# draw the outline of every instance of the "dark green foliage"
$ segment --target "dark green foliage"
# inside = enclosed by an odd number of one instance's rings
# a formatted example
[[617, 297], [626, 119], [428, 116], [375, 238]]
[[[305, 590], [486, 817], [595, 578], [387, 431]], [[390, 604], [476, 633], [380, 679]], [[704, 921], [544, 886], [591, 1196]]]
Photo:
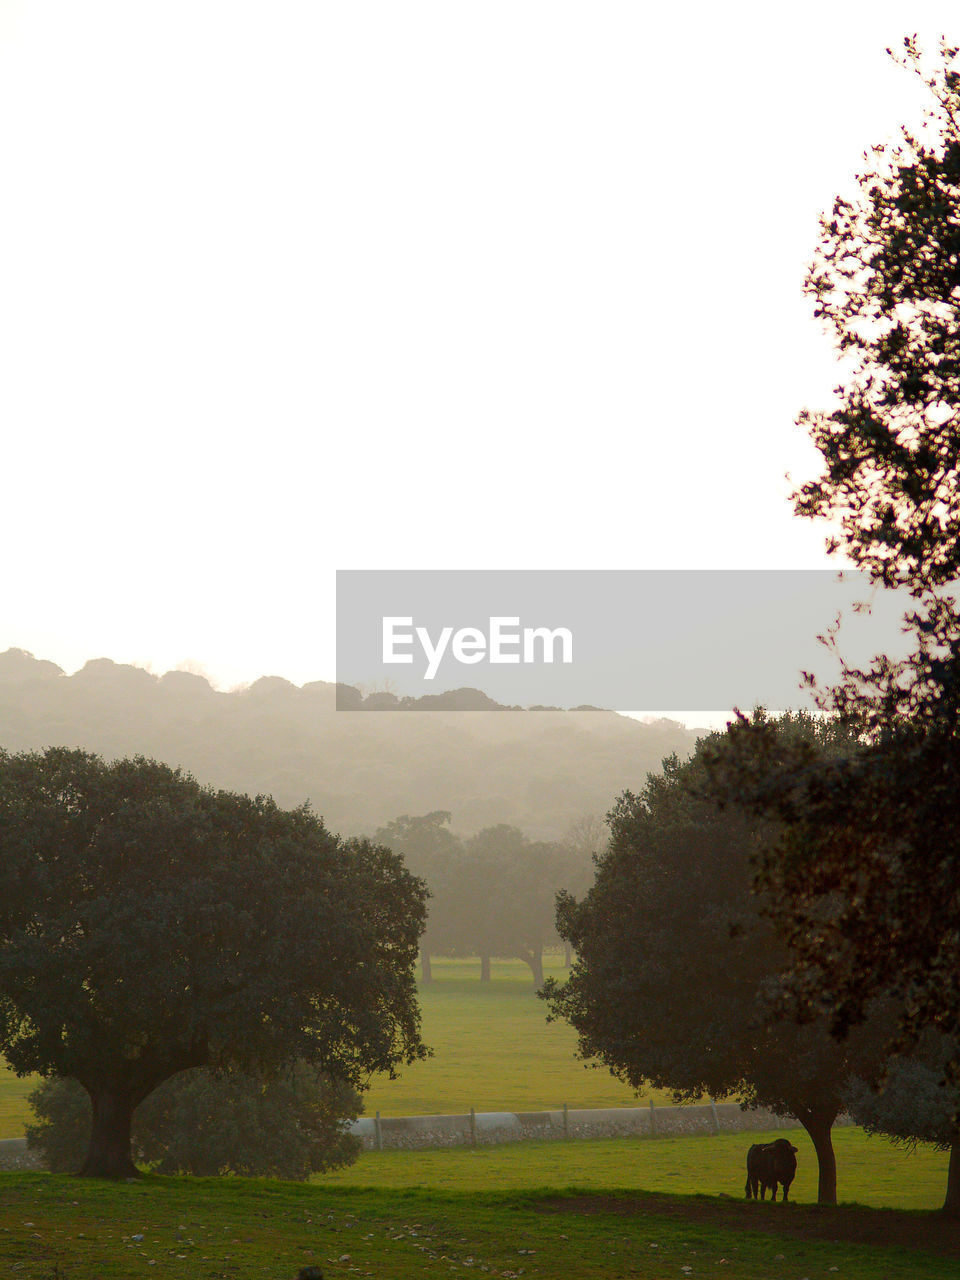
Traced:
[[921, 1038], [913, 1057], [893, 1057], [882, 1081], [876, 1088], [857, 1076], [848, 1082], [844, 1092], [845, 1105], [855, 1120], [867, 1133], [884, 1135], [898, 1145], [914, 1148], [921, 1142], [950, 1153], [944, 1211], [951, 1216], [960, 1216], [960, 1091], [945, 1075], [945, 1064], [955, 1062], [958, 1056], [957, 1045], [932, 1031], [927, 1031]]
[[[702, 741], [690, 762], [667, 759], [661, 776], [651, 776], [641, 794], [624, 793], [610, 816], [611, 846], [598, 860], [595, 883], [580, 903], [565, 893], [558, 901], [558, 929], [578, 955], [567, 983], [548, 982], [545, 993], [552, 1016], [566, 1018], [578, 1032], [581, 1055], [598, 1058], [637, 1089], [644, 1081], [673, 1091], [679, 1100], [737, 1092], [745, 1101], [795, 1115], [812, 1135], [821, 1165], [820, 1199], [833, 1202], [836, 1192], [830, 1128], [841, 1109], [840, 1089], [854, 1062], [870, 1072], [873, 1052], [866, 1033], [841, 1047], [830, 1036], [822, 1018], [800, 1027], [783, 1017], [775, 1002], [788, 952], [752, 891], [753, 863], [777, 832], [770, 822], [734, 805], [722, 808], [713, 800], [705, 759], [723, 754], [723, 734]], [[822, 751], [825, 732], [811, 717], [785, 717], [774, 726], [783, 736], [803, 738]]]
[[[939, 63], [928, 72], [913, 39], [905, 40], [903, 62], [924, 80], [932, 101], [923, 131], [904, 131], [899, 145], [877, 147], [853, 199], [840, 198], [822, 221], [821, 243], [805, 287], [847, 360], [835, 410], [801, 415], [823, 459], [823, 473], [795, 494], [798, 514], [834, 521], [830, 550], [841, 550], [878, 585], [906, 587], [912, 600], [905, 625], [913, 650], [900, 662], [881, 654], [864, 670], [850, 668], [820, 700], [857, 728], [864, 749], [850, 759], [825, 763], [776, 740], [767, 724], [737, 725], [733, 748], [744, 760], [741, 796], [786, 824], [787, 836], [760, 865], [759, 878], [795, 954], [793, 986], [809, 1010], [827, 1008], [838, 1035], [859, 1022], [870, 999], [892, 992], [901, 1000], [899, 1047], [906, 1049], [931, 1025], [955, 1037], [960, 1031], [960, 620], [952, 586], [960, 576], [960, 79], [954, 65], [957, 50], [942, 41]], [[752, 762], [765, 761], [759, 778]]]
[[82, 1166], [89, 1147], [92, 1115], [89, 1095], [76, 1080], [52, 1077], [40, 1082], [27, 1097], [36, 1120], [27, 1123], [25, 1130], [28, 1148], [37, 1152], [47, 1169], [55, 1173], [74, 1173]]
[[860, 1078], [851, 1078], [844, 1091], [844, 1101], [851, 1116], [866, 1132], [886, 1136], [897, 1144], [911, 1148], [921, 1143], [930, 1144], [940, 1150], [949, 1150], [957, 1140], [956, 1114], [960, 1107], [959, 1092], [945, 1080], [942, 1068], [933, 1067], [913, 1058], [894, 1057], [891, 1061], [881, 1087], [875, 1089]]
[[134, 1172], [128, 1151], [132, 1112], [165, 1078], [201, 1065], [268, 1069], [299, 1058], [361, 1088], [370, 1071], [389, 1071], [423, 1056], [413, 970], [424, 919], [425, 891], [394, 853], [365, 841], [340, 841], [306, 807], [284, 812], [271, 801], [204, 789], [186, 774], [140, 758], [109, 764], [83, 752], [52, 749], [42, 754], [0, 755], [0, 1046], [15, 1070], [74, 1077], [94, 1102], [94, 1127], [85, 1171], [124, 1177]]
[[838, 407], [829, 413], [804, 413], [801, 419], [824, 458], [824, 475], [800, 488], [796, 501], [800, 515], [839, 518], [842, 535], [830, 543], [885, 585], [901, 584], [924, 592], [960, 578], [960, 430], [960, 323], [956, 303], [960, 279], [960, 81], [951, 64], [958, 50], [942, 43], [940, 66], [927, 74], [914, 39], [906, 39], [903, 62], [923, 78], [933, 99], [925, 131], [917, 136], [903, 129], [900, 145], [873, 148], [873, 168], [858, 176], [859, 195], [851, 201], [841, 197], [821, 222], [821, 242], [805, 286], [848, 364]]
[[871, 999], [894, 997], [899, 1007], [899, 1046], [904, 1049], [931, 1025], [953, 1034], [960, 1028], [960, 938], [955, 924], [960, 916], [960, 756], [953, 730], [900, 723], [864, 742], [851, 757], [824, 761], [804, 743], [778, 738], [775, 726], [761, 716], [734, 725], [728, 733], [724, 768], [732, 795], [783, 821], [783, 837], [767, 846], [757, 864], [757, 880], [793, 953], [790, 988], [795, 1001], [811, 1016], [826, 1010], [835, 1034], [844, 1035], [863, 1018]]
[[[353, 1088], [299, 1062], [269, 1081], [240, 1071], [219, 1075], [202, 1068], [181, 1073], [160, 1085], [139, 1107], [134, 1118], [132, 1143], [135, 1158], [160, 1172], [214, 1176], [226, 1173], [300, 1179], [354, 1162], [360, 1150], [360, 1141], [344, 1129], [362, 1110], [362, 1100]], [[73, 1172], [81, 1165], [89, 1139], [91, 1112], [89, 1096], [74, 1080], [54, 1078], [42, 1082], [29, 1097], [38, 1121], [27, 1128], [28, 1145], [39, 1153], [52, 1172]]]

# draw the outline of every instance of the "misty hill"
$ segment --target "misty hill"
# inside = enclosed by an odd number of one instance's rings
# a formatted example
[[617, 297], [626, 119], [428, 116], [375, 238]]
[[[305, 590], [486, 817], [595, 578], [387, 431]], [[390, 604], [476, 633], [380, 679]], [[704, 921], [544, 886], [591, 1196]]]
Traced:
[[320, 681], [297, 686], [279, 677], [263, 677], [242, 691], [218, 692], [201, 676], [177, 670], [158, 677], [141, 668], [97, 658], [72, 675], [19, 649], [0, 654], [0, 746], [15, 751], [62, 745], [95, 751], [108, 759], [138, 753], [184, 767], [206, 784], [251, 793], [270, 793], [285, 808], [309, 799], [331, 829], [348, 834], [372, 831], [398, 815], [450, 810], [454, 830], [466, 835], [498, 822], [511, 823], [538, 839], [563, 836], [572, 821], [586, 814], [606, 814], [620, 790], [639, 787], [666, 754], [691, 752], [697, 735], [671, 720], [646, 725], [608, 710], [503, 709], [474, 689], [431, 697], [430, 704], [459, 709], [427, 710], [380, 692], [364, 699], [357, 690]]

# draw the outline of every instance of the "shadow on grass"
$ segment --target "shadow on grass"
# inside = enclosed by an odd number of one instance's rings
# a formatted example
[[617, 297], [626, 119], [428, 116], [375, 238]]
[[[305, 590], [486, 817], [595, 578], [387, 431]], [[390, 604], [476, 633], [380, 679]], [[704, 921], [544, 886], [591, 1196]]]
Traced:
[[764, 1201], [747, 1201], [728, 1196], [672, 1196], [666, 1193], [600, 1193], [571, 1191], [530, 1198], [530, 1208], [546, 1214], [647, 1215], [721, 1228], [787, 1236], [800, 1240], [841, 1242], [924, 1251], [960, 1258], [960, 1220], [933, 1211], [880, 1209], [854, 1204], [827, 1206]]

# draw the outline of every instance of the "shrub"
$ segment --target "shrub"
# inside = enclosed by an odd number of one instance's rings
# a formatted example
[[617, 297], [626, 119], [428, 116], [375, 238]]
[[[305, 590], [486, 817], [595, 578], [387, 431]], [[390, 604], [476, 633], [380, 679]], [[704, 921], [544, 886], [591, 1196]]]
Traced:
[[[346, 1125], [362, 1111], [362, 1099], [351, 1086], [299, 1062], [277, 1077], [264, 1080], [252, 1074], [236, 1072], [219, 1074], [202, 1067], [172, 1077], [149, 1095], [133, 1115], [133, 1147], [135, 1158], [161, 1172], [213, 1176], [226, 1173], [303, 1180], [313, 1174], [353, 1163], [360, 1150], [360, 1141], [346, 1131]], [[39, 1153], [46, 1166], [53, 1172], [75, 1172], [83, 1164], [91, 1126], [91, 1103], [85, 1090], [74, 1080], [53, 1077], [42, 1082], [28, 1097], [37, 1121], [27, 1127], [28, 1146]]]

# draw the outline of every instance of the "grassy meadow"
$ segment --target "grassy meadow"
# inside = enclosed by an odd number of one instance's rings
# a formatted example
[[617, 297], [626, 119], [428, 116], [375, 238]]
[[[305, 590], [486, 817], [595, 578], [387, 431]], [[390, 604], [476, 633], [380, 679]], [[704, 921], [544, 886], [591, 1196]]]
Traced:
[[[574, 1187], [595, 1191], [611, 1187], [677, 1194], [744, 1197], [746, 1151], [751, 1144], [786, 1136], [798, 1149], [798, 1171], [789, 1195], [799, 1203], [814, 1204], [817, 1194], [817, 1164], [813, 1146], [804, 1129], [765, 1133], [727, 1133], [708, 1136], [524, 1142], [483, 1147], [417, 1151], [364, 1152], [355, 1165], [319, 1177], [324, 1186], [371, 1187], [386, 1189], [438, 1188], [462, 1193], [493, 1188], [518, 1191], [538, 1187]], [[838, 1198], [843, 1202], [879, 1208], [933, 1210], [943, 1203], [948, 1155], [925, 1148], [909, 1153], [883, 1139], [867, 1137], [859, 1128], [841, 1127], [833, 1131], [838, 1168]]]
[[[471, 1106], [480, 1111], [549, 1109], [561, 1107], [565, 1101], [570, 1107], [637, 1106], [637, 1095], [603, 1069], [589, 1068], [574, 1058], [576, 1035], [567, 1024], [545, 1023], [546, 1007], [535, 995], [530, 970], [520, 961], [493, 961], [491, 982], [479, 983], [479, 960], [436, 960], [433, 964], [434, 982], [419, 986], [424, 1041], [435, 1050], [432, 1059], [405, 1069], [400, 1080], [375, 1079], [366, 1098], [366, 1113], [381, 1112], [384, 1116], [468, 1112]], [[564, 977], [561, 953], [545, 956], [545, 976]]]
[[[816, 1207], [816, 1160], [803, 1131], [789, 1133], [801, 1152], [790, 1205], [743, 1200], [745, 1152], [750, 1143], [778, 1136], [742, 1133], [706, 1137], [521, 1143], [472, 1149], [364, 1153], [354, 1166], [298, 1184], [260, 1180], [145, 1177], [140, 1183], [112, 1185], [46, 1174], [0, 1173], [0, 1272], [31, 1280], [123, 1280], [162, 1273], [167, 1280], [293, 1280], [301, 1266], [319, 1265], [327, 1280], [343, 1275], [387, 1280], [478, 1273], [507, 1280], [665, 1280], [815, 1280], [945, 1280], [958, 1274], [960, 1229], [929, 1212], [942, 1202], [947, 1156], [926, 1150], [911, 1155], [853, 1129], [836, 1130], [841, 1208], [832, 1211]], [[385, 1115], [570, 1106], [634, 1105], [636, 1098], [604, 1071], [586, 1070], [573, 1057], [574, 1037], [567, 1026], [546, 1025], [528, 973], [520, 963], [495, 964], [492, 983], [481, 985], [470, 962], [437, 962], [434, 983], [421, 989], [425, 1035], [436, 1055], [394, 1082], [376, 1081], [366, 1106]], [[0, 1077], [0, 1121], [4, 1137], [21, 1134], [29, 1082]]]
[[462, 1191], [375, 1189], [237, 1179], [176, 1179], [148, 1177], [135, 1184], [107, 1184], [44, 1174], [0, 1174], [0, 1273], [28, 1280], [124, 1280], [161, 1275], [167, 1280], [294, 1280], [301, 1266], [320, 1266], [326, 1280], [349, 1276], [385, 1280], [481, 1274], [506, 1280], [684, 1280], [821, 1280], [956, 1280], [960, 1232], [930, 1215], [861, 1208], [830, 1210], [723, 1198], [546, 1189]]
[[31, 1077], [23, 1079], [17, 1078], [4, 1060], [0, 1057], [0, 1139], [23, 1137], [24, 1125], [30, 1114], [25, 1097], [35, 1083], [35, 1078]]

